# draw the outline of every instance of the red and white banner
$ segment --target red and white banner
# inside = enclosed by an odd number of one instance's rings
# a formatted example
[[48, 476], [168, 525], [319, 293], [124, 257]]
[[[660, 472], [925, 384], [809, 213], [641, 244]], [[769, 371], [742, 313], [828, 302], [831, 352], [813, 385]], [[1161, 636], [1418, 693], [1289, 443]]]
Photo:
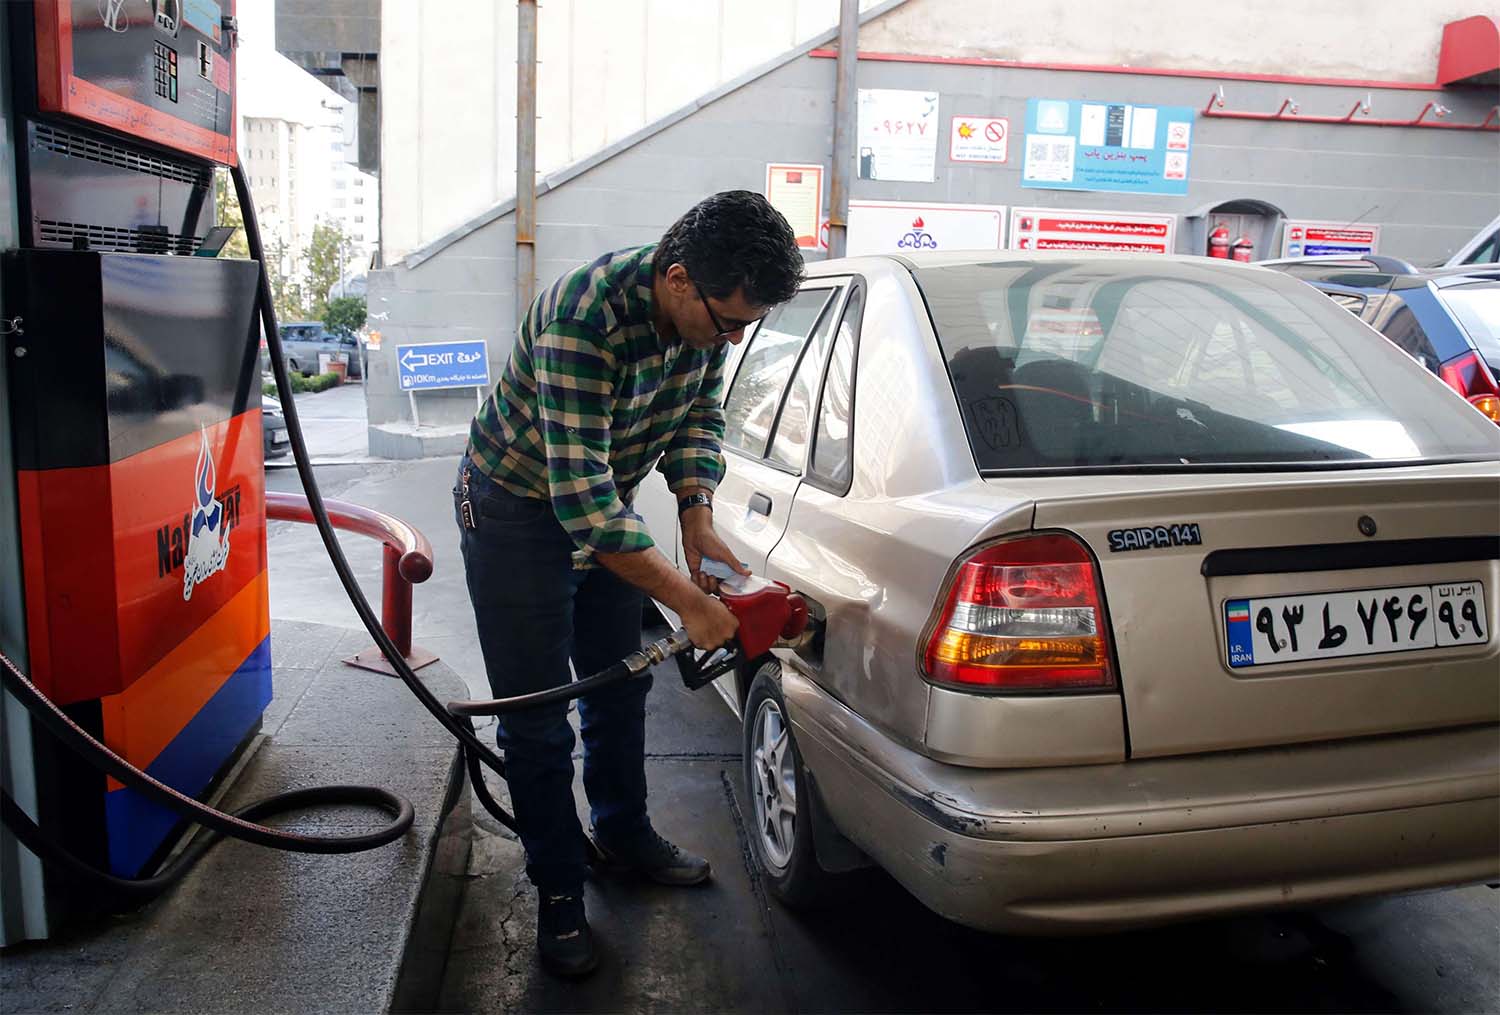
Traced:
[[1121, 212], [1066, 209], [1016, 208], [1011, 211], [1010, 249], [1019, 250], [1063, 250], [1166, 254], [1175, 252], [1176, 216], [1171, 214]]
[[1282, 257], [1319, 256], [1359, 256], [1377, 252], [1380, 232], [1379, 225], [1350, 225], [1333, 222], [1289, 220], [1283, 226]]

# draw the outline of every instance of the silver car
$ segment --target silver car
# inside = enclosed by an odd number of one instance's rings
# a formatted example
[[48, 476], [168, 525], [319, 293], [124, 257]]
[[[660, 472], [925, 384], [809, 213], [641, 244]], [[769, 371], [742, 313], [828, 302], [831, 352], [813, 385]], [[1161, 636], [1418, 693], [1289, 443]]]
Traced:
[[[818, 634], [719, 681], [718, 688], [741, 718], [755, 853], [775, 893], [792, 903], [814, 899], [832, 873], [875, 862], [939, 914], [980, 929], [1044, 933], [1111, 929], [1232, 911], [1496, 879], [1500, 874], [1500, 665], [1500, 431], [1404, 354], [1312, 288], [1279, 272], [1204, 258], [936, 253], [827, 261], [734, 352], [725, 400], [727, 475], [715, 496], [719, 531], [756, 573], [787, 583], [810, 600]], [[673, 499], [655, 478], [635, 504], [655, 533], [676, 531]]]

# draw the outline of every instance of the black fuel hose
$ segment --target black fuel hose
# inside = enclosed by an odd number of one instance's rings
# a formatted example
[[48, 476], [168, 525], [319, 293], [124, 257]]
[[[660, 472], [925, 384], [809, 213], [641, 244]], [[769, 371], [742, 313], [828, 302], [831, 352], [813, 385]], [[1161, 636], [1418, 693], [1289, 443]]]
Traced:
[[[375, 849], [400, 839], [414, 823], [414, 809], [407, 799], [376, 786], [317, 786], [274, 795], [229, 814], [209, 806], [138, 770], [82, 728], [45, 696], [9, 658], [0, 653], [0, 683], [43, 727], [93, 767], [210, 830], [150, 878], [121, 878], [78, 857], [36, 822], [0, 787], [0, 819], [33, 854], [101, 890], [96, 902], [103, 909], [131, 908], [145, 903], [178, 881], [205, 852], [225, 836], [276, 849], [317, 854], [341, 854]], [[243, 171], [237, 166], [230, 169], [244, 221], [250, 257], [260, 263], [257, 302], [296, 464], [316, 524], [340, 580], [371, 636], [407, 687], [462, 745], [467, 770], [483, 807], [514, 832], [515, 820], [492, 796], [484, 782], [481, 762], [504, 777], [504, 762], [477, 739], [470, 720], [453, 718], [424, 686], [385, 633], [353, 575], [335, 535], [311, 467], [285, 365], [257, 218]], [[260, 819], [290, 811], [338, 805], [374, 807], [391, 815], [391, 822], [368, 833], [332, 836], [305, 835], [258, 824]]]
[[[506, 777], [504, 760], [478, 740], [471, 722], [454, 719], [417, 676], [382, 627], [350, 568], [329, 518], [308, 456], [286, 367], [258, 222], [248, 184], [241, 167], [235, 164], [229, 169], [243, 218], [250, 258], [260, 263], [258, 308], [296, 467], [317, 528], [338, 577], [366, 629], [399, 678], [424, 707], [460, 742], [471, 776], [479, 771], [480, 762], [502, 778]], [[484, 787], [482, 779], [474, 779], [476, 793], [485, 809], [510, 831], [519, 831], [514, 817], [498, 804]]]
[[[364, 786], [316, 787], [275, 795], [228, 814], [179, 792], [135, 768], [81, 728], [44, 694], [5, 656], [0, 653], [0, 682], [41, 724], [91, 765], [211, 830], [151, 878], [119, 878], [80, 859], [38, 825], [7, 793], [0, 789], [0, 819], [34, 854], [110, 892], [109, 902], [141, 905], [175, 883], [215, 843], [226, 836], [273, 848], [306, 853], [337, 854], [375, 849], [401, 838], [414, 822], [414, 811], [408, 800], [381, 788]], [[229, 168], [244, 222], [250, 258], [260, 264], [257, 305], [296, 467], [315, 523], [337, 575], [368, 633], [408, 689], [460, 744], [471, 785], [482, 806], [505, 827], [517, 833], [516, 819], [494, 798], [484, 779], [483, 766], [505, 778], [504, 760], [478, 740], [469, 715], [497, 715], [577, 697], [644, 672], [650, 665], [691, 647], [682, 629], [604, 671], [559, 687], [511, 698], [443, 704], [427, 689], [386, 634], [351, 570], [331, 523], [308, 456], [287, 371], [257, 217], [243, 170], [237, 165]], [[328, 805], [372, 806], [393, 815], [389, 825], [359, 836], [307, 836], [257, 824], [258, 819], [289, 811]], [[593, 853], [593, 843], [585, 837], [586, 848]]]
[[501, 699], [449, 702], [446, 708], [450, 714], [462, 716], [482, 716], [503, 714], [572, 699], [606, 686], [629, 678], [634, 674], [623, 661], [588, 677], [576, 680], [569, 683], [538, 691]]
[[[0, 816], [29, 850], [113, 894], [115, 900], [138, 906], [177, 881], [203, 853], [224, 836], [283, 850], [320, 854], [341, 854], [375, 849], [401, 838], [415, 821], [411, 802], [382, 788], [366, 786], [323, 786], [291, 791], [260, 800], [232, 814], [217, 810], [138, 770], [78, 725], [58, 706], [42, 694], [9, 658], [0, 653], [0, 682], [48, 732], [99, 770], [211, 830], [155, 876], [143, 879], [121, 878], [101, 870], [75, 856], [32, 821], [7, 793], [0, 792]], [[257, 820], [288, 811], [335, 805], [373, 806], [393, 816], [390, 823], [370, 833], [342, 836], [311, 836], [260, 825]]]

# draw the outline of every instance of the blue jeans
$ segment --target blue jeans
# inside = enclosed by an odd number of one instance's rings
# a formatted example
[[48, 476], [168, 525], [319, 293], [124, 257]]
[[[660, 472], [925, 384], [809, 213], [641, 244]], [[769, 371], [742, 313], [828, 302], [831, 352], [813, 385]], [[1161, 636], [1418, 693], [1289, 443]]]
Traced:
[[[579, 678], [598, 672], [640, 647], [643, 593], [601, 567], [585, 571], [573, 570], [571, 556], [575, 546], [546, 501], [514, 495], [490, 480], [465, 460], [453, 493], [467, 580], [490, 687], [499, 698], [560, 686], [571, 681], [570, 661]], [[564, 702], [499, 717], [497, 740], [507, 764], [507, 780], [527, 857], [527, 875], [546, 894], [580, 893], [586, 870], [584, 842], [572, 791], [574, 735]], [[645, 696], [653, 683], [649, 674], [593, 692], [577, 701], [583, 745], [583, 778], [595, 833], [606, 842], [625, 842], [648, 831], [644, 761]], [[460, 508], [463, 469], [467, 469], [474, 527], [466, 527]]]

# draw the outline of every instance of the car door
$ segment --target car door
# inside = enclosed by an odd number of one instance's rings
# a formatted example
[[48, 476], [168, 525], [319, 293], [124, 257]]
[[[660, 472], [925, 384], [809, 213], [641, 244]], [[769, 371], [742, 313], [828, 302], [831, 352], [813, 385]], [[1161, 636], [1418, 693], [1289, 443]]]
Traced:
[[722, 538], [754, 572], [763, 573], [769, 554], [783, 534], [803, 471], [807, 433], [817, 386], [846, 286], [843, 278], [810, 280], [792, 299], [773, 310], [746, 343], [724, 400], [726, 431], [723, 443], [726, 473], [715, 495], [715, 524]]
[[339, 353], [344, 356], [348, 365], [347, 374], [349, 378], [362, 378], [363, 372], [362, 351], [358, 338], [351, 334], [343, 333], [334, 335], [335, 346]]
[[288, 367], [304, 373], [315, 373], [318, 365], [318, 347], [312, 336], [310, 327], [301, 323], [281, 326], [281, 337], [284, 353], [289, 361]]

